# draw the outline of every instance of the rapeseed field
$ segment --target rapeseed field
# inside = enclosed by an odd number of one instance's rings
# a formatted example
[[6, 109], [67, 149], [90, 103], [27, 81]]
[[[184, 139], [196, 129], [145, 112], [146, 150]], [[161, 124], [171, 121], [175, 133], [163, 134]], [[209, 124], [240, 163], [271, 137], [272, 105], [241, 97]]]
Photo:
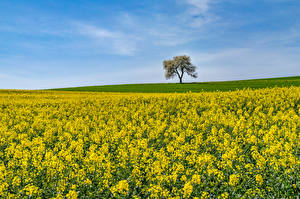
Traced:
[[8, 90], [0, 92], [0, 198], [209, 198], [296, 198], [299, 193], [299, 178], [300, 172], [299, 159], [300, 103], [300, 87], [270, 88], [255, 90], [246, 89], [232, 92], [213, 92], [174, 94], [98, 93], [60, 92], [52, 91], [20, 91]]

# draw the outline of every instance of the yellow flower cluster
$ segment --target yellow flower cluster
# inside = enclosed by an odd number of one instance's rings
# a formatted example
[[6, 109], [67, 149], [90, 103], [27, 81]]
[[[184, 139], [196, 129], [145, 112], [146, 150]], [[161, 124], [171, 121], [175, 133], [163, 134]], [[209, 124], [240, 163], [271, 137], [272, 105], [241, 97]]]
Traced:
[[4, 90], [0, 91], [0, 198], [177, 198], [287, 198], [296, 196], [299, 189], [299, 175], [300, 87], [246, 90], [227, 92], [212, 92], [177, 94], [94, 93], [40, 91], [24, 91]]

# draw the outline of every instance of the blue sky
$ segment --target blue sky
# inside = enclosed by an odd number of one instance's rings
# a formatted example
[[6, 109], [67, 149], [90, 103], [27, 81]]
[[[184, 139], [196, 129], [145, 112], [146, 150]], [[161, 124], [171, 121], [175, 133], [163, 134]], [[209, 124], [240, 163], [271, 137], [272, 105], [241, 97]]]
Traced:
[[198, 78], [194, 80], [186, 77], [185, 81], [211, 81], [300, 75], [300, 0], [154, 0], [54, 0], [0, 0], [0, 88], [33, 89], [76, 86], [133, 83], [178, 82], [177, 79], [165, 80], [162, 61], [178, 55], [186, 54], [191, 56], [193, 63], [197, 66]]

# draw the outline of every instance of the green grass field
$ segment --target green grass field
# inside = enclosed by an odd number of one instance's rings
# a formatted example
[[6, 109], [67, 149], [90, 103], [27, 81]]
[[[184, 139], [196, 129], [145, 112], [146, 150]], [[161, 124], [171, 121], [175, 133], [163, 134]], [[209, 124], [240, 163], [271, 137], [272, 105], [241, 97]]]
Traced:
[[239, 89], [249, 88], [256, 89], [262, 88], [281, 87], [300, 86], [300, 76], [295, 76], [291, 77], [272, 78], [262, 79], [254, 79], [248, 80], [230, 81], [208, 82], [184, 83], [185, 84], [174, 83], [165, 83], [143, 84], [129, 84], [115, 85], [93, 86], [78, 87], [64, 88], [52, 89], [50, 90], [67, 91], [77, 91], [100, 92], [129, 92], [152, 93], [170, 93], [175, 92], [179, 93], [192, 91], [190, 92], [215, 91], [231, 91]]

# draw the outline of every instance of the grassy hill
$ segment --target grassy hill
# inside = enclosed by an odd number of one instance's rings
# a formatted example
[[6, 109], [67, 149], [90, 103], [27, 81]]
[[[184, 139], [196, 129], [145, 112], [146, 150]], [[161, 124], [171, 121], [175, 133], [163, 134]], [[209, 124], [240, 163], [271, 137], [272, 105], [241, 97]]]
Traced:
[[100, 92], [130, 92], [153, 93], [167, 93], [176, 92], [178, 93], [183, 92], [187, 92], [218, 91], [229, 91], [238, 89], [251, 88], [256, 89], [269, 87], [281, 87], [300, 86], [300, 76], [295, 76], [291, 77], [270, 78], [264, 79], [253, 79], [249, 80], [229, 81], [207, 82], [183, 83], [185, 84], [173, 83], [165, 83], [143, 84], [127, 84], [115, 85], [93, 86], [78, 87], [62, 88], [52, 89], [50, 90], [67, 91], [77, 91]]

